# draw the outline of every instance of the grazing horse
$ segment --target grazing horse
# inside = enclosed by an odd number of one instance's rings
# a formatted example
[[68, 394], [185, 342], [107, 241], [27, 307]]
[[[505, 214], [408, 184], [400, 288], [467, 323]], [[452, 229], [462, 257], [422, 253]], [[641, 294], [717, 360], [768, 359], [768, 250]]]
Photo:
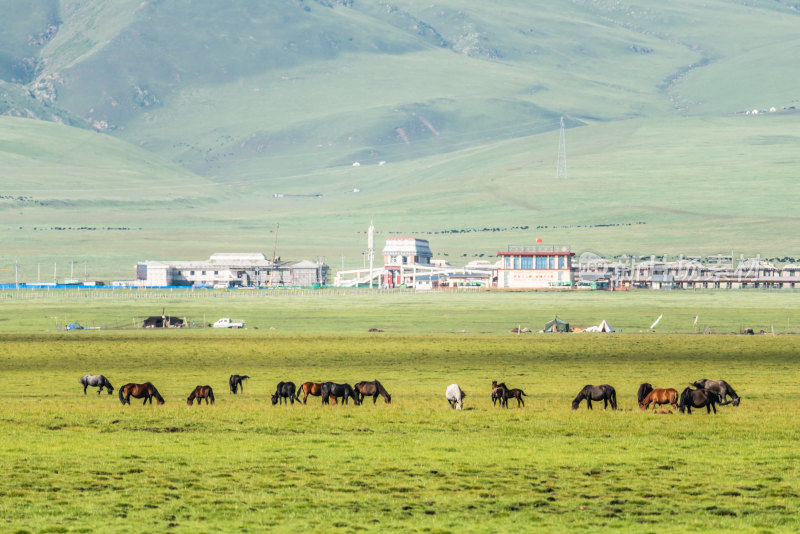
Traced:
[[120, 401], [123, 405], [130, 404], [130, 397], [132, 396], [136, 398], [144, 398], [143, 404], [146, 404], [149, 400], [152, 405], [152, 398], [155, 397], [158, 405], [163, 405], [165, 402], [153, 384], [149, 382], [141, 384], [130, 383], [126, 384], [119, 389], [119, 397]]
[[110, 396], [113, 392], [114, 388], [108, 380], [104, 375], [86, 375], [81, 378], [80, 382], [84, 389], [84, 393], [86, 396], [86, 391], [88, 386], [99, 387], [98, 391], [98, 395], [101, 393], [104, 387], [107, 389], [107, 392]]
[[717, 394], [709, 390], [701, 389], [692, 389], [687, 387], [681, 394], [678, 408], [681, 413], [687, 412], [691, 415], [691, 408], [701, 408], [705, 406], [709, 414], [712, 408], [716, 415], [715, 404], [720, 402]]
[[296, 385], [292, 382], [286, 382], [280, 381], [277, 385], [275, 394], [271, 396], [272, 405], [275, 405], [279, 403], [283, 404], [284, 400], [288, 404], [289, 402], [294, 403], [296, 395]]
[[353, 388], [348, 384], [339, 384], [331, 382], [327, 382], [322, 385], [322, 404], [328, 404], [331, 397], [338, 399], [341, 397], [340, 403], [348, 404], [348, 398], [352, 398], [355, 405], [360, 405], [361, 403]]
[[[518, 388], [508, 388], [505, 383], [497, 384], [497, 382], [493, 380], [492, 387], [493, 389], [492, 394], [493, 406], [496, 400], [500, 400], [502, 405], [503, 403], [508, 408], [508, 399], [512, 398], [516, 399], [518, 403], [518, 407], [524, 406], [524, 401], [521, 396], [527, 396], [524, 391]], [[506, 391], [502, 392], [498, 389], [496, 394], [496, 388], [501, 388]], [[504, 394], [504, 398], [500, 396]]]
[[466, 395], [457, 384], [452, 384], [447, 387], [446, 392], [446, 397], [452, 409], [462, 410], [463, 406], [463, 400]]
[[604, 401], [604, 409], [607, 409], [609, 402], [613, 410], [617, 410], [616, 394], [615, 390], [611, 385], [604, 384], [596, 386], [592, 385], [587, 385], [583, 388], [572, 402], [572, 409], [577, 410], [581, 401], [586, 398], [588, 410], [592, 410], [592, 406], [591, 401]]
[[[300, 400], [300, 393], [303, 392], [304, 393], [303, 404], [306, 404], [307, 398], [309, 395], [316, 396], [322, 396], [322, 383], [307, 382], [304, 383], [298, 388], [296, 396], [297, 400]], [[330, 399], [332, 404], [336, 405], [336, 398], [334, 397]]]
[[200, 406], [202, 399], [205, 399], [207, 406], [209, 403], [209, 399], [211, 404], [215, 404], [215, 400], [212, 388], [208, 385], [202, 386], [198, 385], [190, 394], [187, 400], [187, 405], [192, 406], [195, 399], [197, 400], [197, 405]]
[[229, 380], [229, 384], [231, 393], [236, 394], [240, 387], [243, 394], [243, 381], [251, 377], [247, 375], [241, 375], [235, 374], [230, 376]]
[[670, 404], [674, 409], [678, 409], [678, 392], [674, 389], [665, 389], [655, 388], [639, 403], [640, 410], [647, 410], [652, 402], [654, 410], [657, 404], [660, 409], [663, 404]]
[[373, 396], [373, 404], [375, 404], [379, 395], [383, 397], [386, 403], [391, 403], [391, 396], [377, 379], [371, 382], [365, 381], [359, 382], [354, 385], [354, 390], [359, 397], [359, 401], [363, 403], [365, 396]]
[[[703, 389], [711, 391], [715, 393], [719, 396], [719, 405], [724, 405], [731, 404], [734, 406], [739, 406], [741, 399], [732, 387], [725, 380], [714, 380], [702, 379], [689, 384], [699, 389]], [[726, 402], [726, 397], [731, 396], [731, 400]]]
[[650, 392], [654, 389], [652, 385], [648, 383], [642, 383], [639, 388], [637, 395], [637, 401], [640, 405]]

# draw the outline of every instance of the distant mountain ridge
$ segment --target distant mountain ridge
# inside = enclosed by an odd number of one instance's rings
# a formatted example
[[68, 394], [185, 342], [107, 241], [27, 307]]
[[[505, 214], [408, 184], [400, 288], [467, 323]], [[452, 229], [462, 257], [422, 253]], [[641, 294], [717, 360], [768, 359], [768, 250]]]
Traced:
[[0, 1], [5, 23], [0, 33], [0, 113], [77, 125], [105, 132], [151, 150], [216, 181], [250, 180], [255, 176], [281, 176], [366, 161], [412, 159], [556, 129], [563, 113], [571, 126], [626, 118], [732, 114], [743, 109], [792, 102], [799, 81], [800, 20], [797, 2], [764, 0], [745, 3], [676, 1], [667, 4], [578, 0], [568, 3], [535, 2], [405, 1], [378, 3], [355, 0], [296, 0], [220, 2], [209, 0], [88, 0], [81, 2], [51, 0]]

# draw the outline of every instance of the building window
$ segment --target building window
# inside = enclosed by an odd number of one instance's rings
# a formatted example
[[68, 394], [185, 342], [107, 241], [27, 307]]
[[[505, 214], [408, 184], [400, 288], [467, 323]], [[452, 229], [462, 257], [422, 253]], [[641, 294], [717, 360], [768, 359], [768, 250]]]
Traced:
[[536, 269], [547, 269], [547, 256], [536, 256]]
[[202, 271], [202, 275], [206, 275], [206, 271]]
[[514, 256], [514, 267], [515, 269], [519, 269], [520, 267], [520, 257], [518, 256]]
[[147, 279], [147, 265], [145, 264], [138, 264], [137, 267], [137, 280], [142, 281], [148, 280]]
[[564, 269], [566, 268], [565, 263], [565, 256], [559, 256], [559, 269]]
[[530, 256], [523, 256], [521, 259], [521, 268], [524, 269], [532, 269], [533, 267], [533, 258]]
[[511, 258], [510, 256], [506, 256], [505, 259], [505, 267], [506, 269], [510, 269], [511, 267]]
[[219, 273], [219, 271], [214, 271], [214, 275], [218, 275]]
[[193, 271], [190, 271], [191, 276], [192, 275], [195, 275], [195, 271], [191, 270]]

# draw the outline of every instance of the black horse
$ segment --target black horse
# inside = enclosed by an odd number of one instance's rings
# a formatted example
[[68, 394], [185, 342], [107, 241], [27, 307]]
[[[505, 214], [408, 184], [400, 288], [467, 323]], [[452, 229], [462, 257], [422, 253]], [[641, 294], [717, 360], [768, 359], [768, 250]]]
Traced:
[[596, 386], [592, 385], [587, 385], [583, 388], [572, 402], [572, 409], [577, 410], [581, 401], [586, 399], [588, 409], [592, 411], [592, 406], [591, 401], [604, 401], [604, 409], [606, 409], [610, 403], [613, 410], [617, 410], [616, 391], [611, 385], [604, 384]]
[[286, 400], [287, 405], [290, 401], [293, 405], [296, 395], [296, 385], [292, 382], [284, 382], [282, 381], [278, 383], [275, 394], [272, 395], [271, 399], [273, 406], [280, 402], [281, 404]]
[[81, 378], [80, 382], [84, 389], [84, 394], [86, 395], [87, 386], [98, 387], [98, 396], [105, 386], [109, 395], [113, 393], [114, 388], [104, 375], [85, 375]]
[[637, 394], [637, 402], [641, 405], [643, 401], [647, 396], [654, 389], [652, 385], [648, 383], [642, 383], [639, 388]]
[[715, 404], [719, 403], [719, 396], [712, 391], [704, 389], [692, 389], [687, 387], [681, 394], [678, 407], [679, 411], [682, 413], [686, 412], [691, 415], [691, 408], [699, 408], [706, 407], [709, 414], [712, 409], [716, 415], [716, 409]]
[[329, 399], [332, 395], [339, 402], [347, 403], [348, 398], [352, 398], [356, 406], [362, 404], [351, 386], [348, 384], [339, 384], [331, 382], [325, 382], [322, 386], [322, 404], [329, 404]]
[[[690, 385], [700, 389], [704, 389], [712, 392], [718, 395], [719, 399], [718, 403], [720, 406], [730, 404], [734, 406], [739, 406], [741, 399], [732, 387], [725, 380], [714, 380], [702, 379], [696, 381]], [[726, 402], [726, 397], [731, 396], [731, 400]]]
[[241, 375], [235, 374], [230, 376], [229, 380], [229, 384], [231, 393], [236, 394], [240, 387], [243, 394], [243, 381], [251, 377], [245, 375]]

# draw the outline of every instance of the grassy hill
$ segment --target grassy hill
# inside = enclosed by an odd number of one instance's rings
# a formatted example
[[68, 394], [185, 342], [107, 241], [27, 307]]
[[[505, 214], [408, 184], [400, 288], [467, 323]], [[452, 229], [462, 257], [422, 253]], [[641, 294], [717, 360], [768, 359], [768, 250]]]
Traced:
[[[279, 249], [282, 257], [324, 257], [335, 267], [361, 265], [366, 226], [373, 217], [383, 238], [395, 233], [428, 236], [435, 251], [457, 261], [490, 256], [510, 243], [529, 243], [538, 238], [604, 254], [728, 253], [800, 255], [791, 194], [798, 161], [797, 88], [800, 83], [798, 12], [793, 2], [704, 3], [580, 2], [557, 4], [402, 1], [388, 6], [364, 2], [299, 0], [262, 3], [87, 1], [80, 4], [45, 0], [22, 3], [0, 0], [7, 23], [0, 30], [0, 113], [99, 130], [102, 134], [39, 122], [0, 120], [0, 186], [5, 196], [35, 198], [19, 210], [18, 200], [5, 199], [0, 215], [0, 237], [11, 246], [0, 264], [22, 255], [29, 265], [91, 257], [98, 277], [128, 278], [134, 261], [149, 258], [203, 258], [216, 251], [272, 250], [276, 223], [280, 223]], [[554, 181], [560, 116], [567, 122], [568, 183]], [[38, 228], [126, 227], [125, 236]], [[774, 108], [779, 112], [746, 117], [744, 110]]]

